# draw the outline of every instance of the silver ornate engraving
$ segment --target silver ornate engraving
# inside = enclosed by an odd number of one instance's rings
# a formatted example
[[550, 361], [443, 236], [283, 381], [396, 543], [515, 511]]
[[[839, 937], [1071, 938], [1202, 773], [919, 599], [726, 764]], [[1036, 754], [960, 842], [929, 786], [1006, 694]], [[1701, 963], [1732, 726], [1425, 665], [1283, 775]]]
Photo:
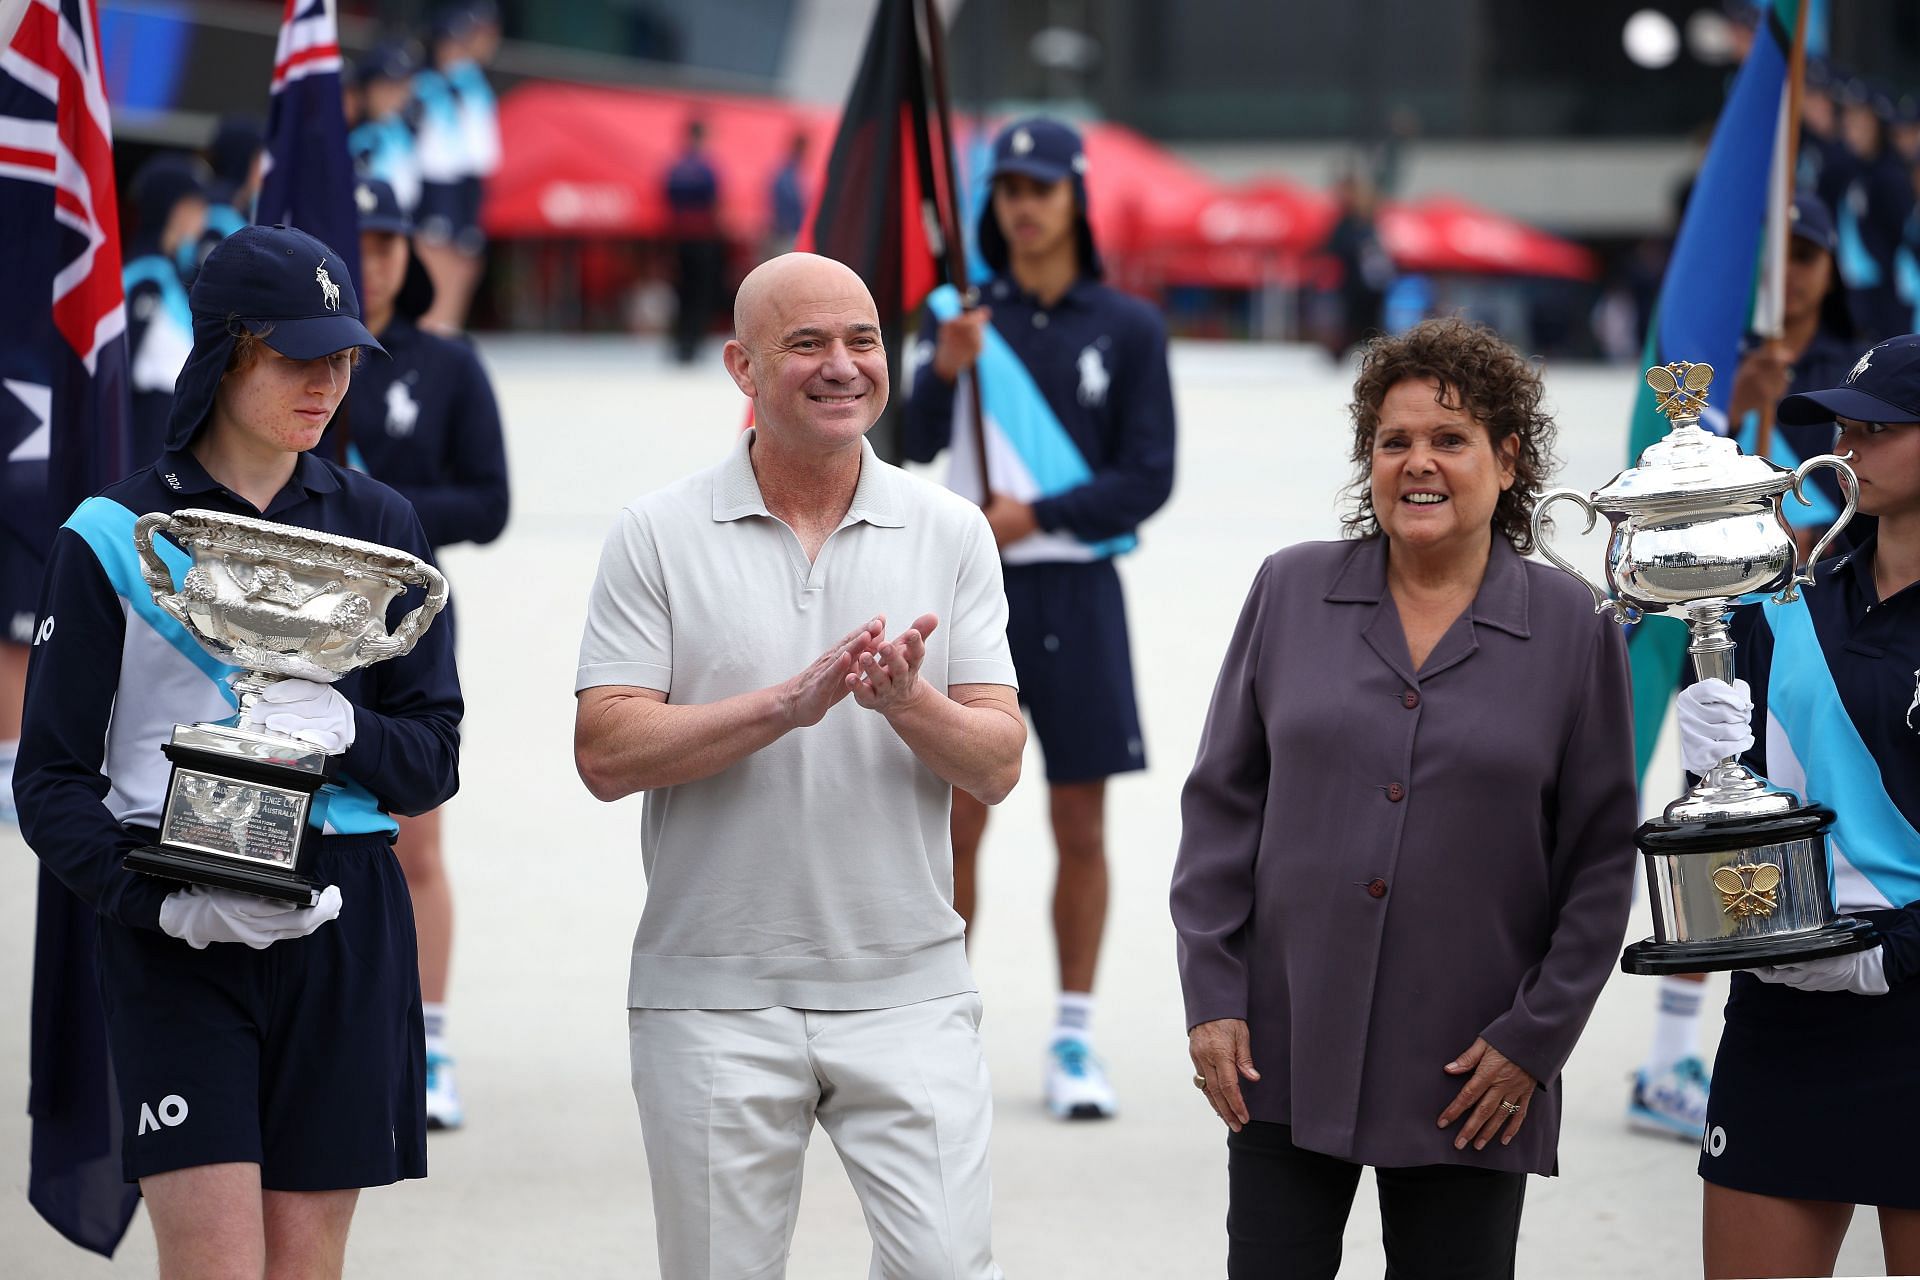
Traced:
[[[146, 583], [158, 605], [178, 621], [218, 660], [244, 669], [232, 684], [241, 701], [241, 724], [260, 692], [279, 679], [291, 677], [330, 684], [353, 670], [410, 652], [448, 600], [447, 581], [433, 566], [405, 552], [372, 543], [207, 509], [147, 514], [136, 523], [134, 537]], [[166, 534], [192, 556], [192, 565], [179, 587], [152, 544], [156, 532]], [[411, 585], [426, 588], [426, 598], [389, 634], [385, 623], [388, 605]]]

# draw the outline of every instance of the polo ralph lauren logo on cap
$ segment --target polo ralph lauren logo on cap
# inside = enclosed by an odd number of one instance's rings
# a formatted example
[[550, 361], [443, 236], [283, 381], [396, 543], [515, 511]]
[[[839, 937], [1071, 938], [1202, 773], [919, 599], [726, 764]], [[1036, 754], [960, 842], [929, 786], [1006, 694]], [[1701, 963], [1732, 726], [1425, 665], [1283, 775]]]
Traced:
[[363, 213], [372, 213], [378, 207], [378, 199], [371, 187], [363, 183], [357, 185], [355, 191], [355, 199], [358, 209]]
[[1034, 144], [1034, 139], [1029, 131], [1023, 128], [1015, 132], [1010, 142], [1011, 150], [1016, 154], [1024, 155], [1032, 151]]
[[324, 305], [328, 311], [338, 311], [340, 306], [340, 291], [338, 286], [331, 280], [325, 267], [324, 260], [316, 269], [316, 280], [321, 286]]
[[1873, 349], [1863, 354], [1853, 367], [1847, 377], [1847, 382], [1850, 384], [1854, 382], [1865, 372], [1869, 369], [1873, 353]]

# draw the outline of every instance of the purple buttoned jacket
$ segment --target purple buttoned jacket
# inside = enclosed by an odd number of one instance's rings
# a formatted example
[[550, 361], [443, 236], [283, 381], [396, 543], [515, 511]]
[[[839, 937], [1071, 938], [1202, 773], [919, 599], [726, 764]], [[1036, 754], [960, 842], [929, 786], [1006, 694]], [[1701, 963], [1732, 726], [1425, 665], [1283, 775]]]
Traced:
[[[1253, 1119], [1290, 1124], [1295, 1145], [1359, 1163], [1393, 1167], [1445, 1164], [1555, 1174], [1563, 1067], [1617, 958], [1630, 906], [1637, 814], [1627, 656], [1620, 628], [1594, 613], [1589, 593], [1567, 574], [1526, 560], [1496, 533], [1480, 591], [1416, 673], [1387, 583], [1385, 538], [1300, 544], [1271, 555], [1259, 570], [1230, 642], [1182, 804], [1183, 828], [1171, 893], [1188, 1027], [1224, 1017], [1246, 1020], [1259, 1081], [1241, 1083]], [[1441, 1070], [1480, 1036], [1541, 1082], [1513, 1144], [1461, 1151], [1435, 1122], [1463, 1082]]]

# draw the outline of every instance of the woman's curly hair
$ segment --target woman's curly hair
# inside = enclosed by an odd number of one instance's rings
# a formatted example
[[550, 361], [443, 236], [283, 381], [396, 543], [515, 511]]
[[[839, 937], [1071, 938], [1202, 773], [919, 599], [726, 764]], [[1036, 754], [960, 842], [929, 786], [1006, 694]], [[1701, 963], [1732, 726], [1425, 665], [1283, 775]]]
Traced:
[[1441, 404], [1462, 409], [1486, 430], [1496, 452], [1510, 435], [1519, 439], [1514, 483], [1500, 495], [1491, 521], [1522, 555], [1533, 550], [1531, 516], [1541, 489], [1557, 462], [1552, 452], [1556, 434], [1554, 422], [1542, 407], [1543, 383], [1539, 373], [1519, 352], [1488, 328], [1456, 318], [1424, 320], [1401, 335], [1374, 339], [1365, 346], [1349, 409], [1354, 429], [1351, 457], [1357, 472], [1348, 492], [1352, 506], [1341, 522], [1348, 537], [1368, 537], [1381, 533], [1370, 487], [1372, 456], [1381, 405], [1391, 389], [1405, 380], [1432, 379], [1439, 384]]

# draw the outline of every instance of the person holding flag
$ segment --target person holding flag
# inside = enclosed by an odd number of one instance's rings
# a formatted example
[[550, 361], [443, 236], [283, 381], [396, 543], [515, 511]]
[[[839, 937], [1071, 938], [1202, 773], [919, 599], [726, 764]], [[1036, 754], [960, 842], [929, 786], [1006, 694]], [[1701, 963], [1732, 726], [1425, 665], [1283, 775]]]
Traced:
[[1699, 680], [1680, 694], [1678, 715], [1684, 764], [1696, 774], [1735, 754], [1776, 782], [1838, 813], [1829, 839], [1836, 910], [1872, 921], [1878, 944], [1854, 954], [1734, 974], [1700, 1148], [1706, 1276], [1830, 1275], [1856, 1205], [1876, 1205], [1888, 1275], [1920, 1275], [1920, 1187], [1910, 1155], [1920, 1144], [1920, 1109], [1912, 1105], [1920, 1051], [1920, 334], [1885, 341], [1866, 352], [1836, 384], [1789, 397], [1778, 406], [1783, 423], [1812, 427], [1838, 422], [1837, 452], [1849, 456], [1860, 481], [1859, 510], [1878, 519], [1877, 528], [1846, 554], [1819, 562], [1799, 604], [1742, 607], [1733, 618], [1737, 681]]
[[[951, 287], [932, 294], [902, 432], [904, 455], [923, 463], [952, 445], [949, 486], [983, 503], [1004, 563], [1011, 643], [1021, 694], [1045, 755], [1052, 826], [1059, 859], [1053, 907], [1061, 993], [1044, 1076], [1046, 1105], [1061, 1119], [1105, 1118], [1117, 1114], [1117, 1096], [1092, 1048], [1093, 990], [1108, 902], [1103, 802], [1108, 777], [1146, 767], [1121, 586], [1113, 559], [1134, 547], [1137, 527], [1164, 504], [1172, 490], [1175, 422], [1163, 324], [1149, 306], [1106, 285], [1087, 213], [1085, 148], [1077, 132], [1060, 122], [1034, 117], [1005, 127], [993, 143], [990, 197], [977, 225], [980, 254], [992, 272], [981, 307], [963, 312]], [[976, 901], [976, 861], [987, 818], [985, 805], [956, 792], [953, 813], [955, 908], [972, 926]], [[962, 372], [977, 367], [986, 438], [982, 455], [956, 389]]]
[[[340, 755], [339, 787], [318, 822], [315, 878], [328, 886], [316, 905], [300, 908], [226, 890], [190, 887], [124, 869], [125, 854], [156, 839], [170, 772], [159, 746], [173, 725], [230, 718], [232, 668], [211, 660], [183, 626], [155, 606], [138, 565], [132, 528], [141, 513], [205, 507], [392, 546], [431, 561], [431, 551], [411, 504], [390, 488], [310, 454], [346, 392], [359, 349], [381, 350], [361, 322], [353, 283], [333, 249], [297, 229], [252, 226], [227, 237], [204, 263], [191, 293], [194, 342], [175, 395], [165, 454], [79, 506], [55, 534], [28, 679], [16, 789], [23, 834], [45, 867], [99, 916], [93, 942], [115, 1083], [123, 1174], [147, 1200], [163, 1275], [340, 1275], [358, 1188], [425, 1176], [424, 1051], [413, 925], [405, 883], [391, 849], [395, 812], [427, 812], [455, 791], [462, 706], [448, 625], [430, 628], [411, 652], [330, 685], [289, 678], [268, 689], [248, 720]], [[417, 588], [394, 602], [391, 623], [420, 601]], [[188, 560], [169, 546], [176, 576]]]

